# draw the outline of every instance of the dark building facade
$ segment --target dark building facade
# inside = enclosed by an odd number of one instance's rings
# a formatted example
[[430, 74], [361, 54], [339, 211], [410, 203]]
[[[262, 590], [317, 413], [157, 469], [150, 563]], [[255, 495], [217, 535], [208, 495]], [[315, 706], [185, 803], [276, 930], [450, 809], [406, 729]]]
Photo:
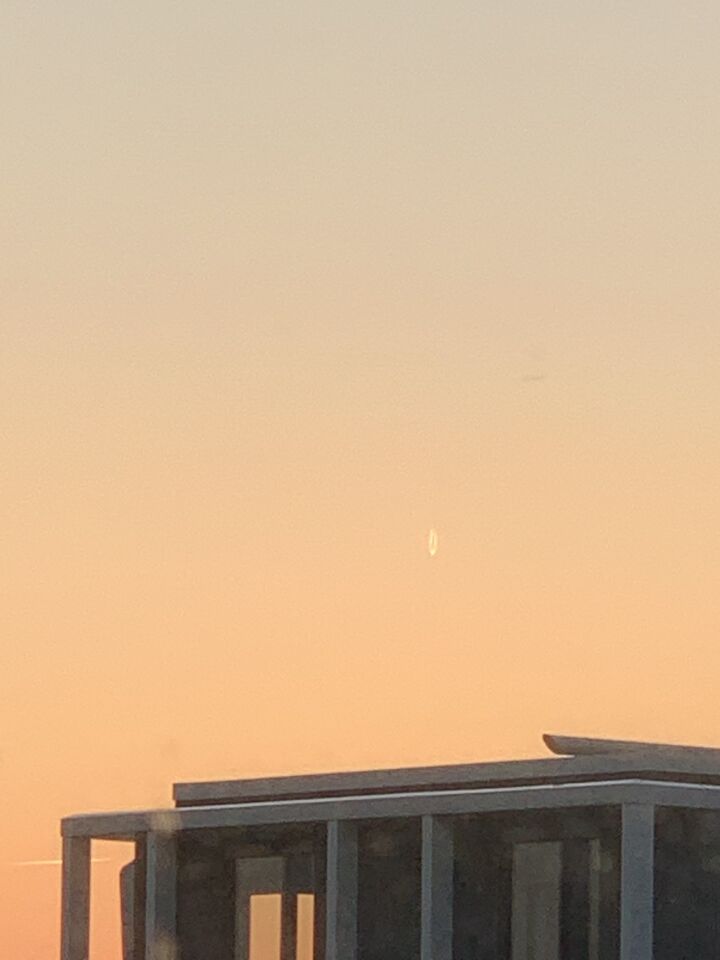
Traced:
[[64, 820], [62, 960], [87, 960], [89, 939], [90, 846], [93, 839], [134, 841], [137, 856], [122, 874], [125, 960], [251, 960], [253, 897], [275, 894], [280, 902], [280, 960], [299, 960], [297, 930], [300, 897], [312, 902], [312, 958], [318, 960], [716, 960], [720, 955], [720, 750], [548, 736], [544, 740], [557, 757], [541, 760], [176, 785], [172, 810], [74, 816]]

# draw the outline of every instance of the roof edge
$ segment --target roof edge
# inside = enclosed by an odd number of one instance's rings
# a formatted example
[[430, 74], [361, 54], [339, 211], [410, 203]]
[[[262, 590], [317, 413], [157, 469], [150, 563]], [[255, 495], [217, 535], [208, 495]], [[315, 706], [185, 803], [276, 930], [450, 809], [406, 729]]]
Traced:
[[584, 738], [570, 735], [544, 734], [543, 741], [550, 751], [558, 756], [569, 757], [592, 756], [606, 756], [631, 753], [639, 753], [647, 755], [657, 754], [689, 754], [720, 758], [720, 749], [716, 748], [664, 743], [593, 738]]
[[404, 790], [462, 789], [480, 785], [493, 786], [539, 782], [567, 782], [625, 775], [634, 772], [669, 779], [691, 776], [717, 783], [720, 779], [720, 749], [688, 748], [621, 741], [593, 740], [547, 734], [544, 741], [559, 756], [530, 760], [497, 761], [472, 764], [285, 776], [264, 778], [174, 783], [173, 798], [177, 807], [201, 804], [215, 804], [269, 800], [296, 800], [357, 794], [388, 793]]

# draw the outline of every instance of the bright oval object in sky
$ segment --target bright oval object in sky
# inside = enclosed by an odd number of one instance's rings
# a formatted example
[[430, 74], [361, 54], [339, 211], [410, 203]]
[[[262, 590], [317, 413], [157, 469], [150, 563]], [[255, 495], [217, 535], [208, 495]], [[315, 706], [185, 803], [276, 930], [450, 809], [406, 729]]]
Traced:
[[430, 556], [433, 557], [437, 554], [438, 546], [438, 535], [436, 530], [432, 528], [429, 533], [428, 542], [428, 551]]

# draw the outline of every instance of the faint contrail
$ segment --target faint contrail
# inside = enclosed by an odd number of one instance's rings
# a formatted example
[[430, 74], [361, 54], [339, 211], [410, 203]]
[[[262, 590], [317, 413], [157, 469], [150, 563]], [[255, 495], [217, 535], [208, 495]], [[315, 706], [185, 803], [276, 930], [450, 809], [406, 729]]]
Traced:
[[437, 554], [438, 546], [438, 535], [436, 530], [432, 528], [429, 533], [428, 542], [428, 551], [430, 556], [433, 557]]
[[[13, 862], [10, 866], [21, 867], [32, 867], [55, 866], [62, 866], [62, 859], [53, 859], [51, 860], [36, 860]], [[110, 858], [92, 858], [91, 863], [94, 864], [110, 862]]]

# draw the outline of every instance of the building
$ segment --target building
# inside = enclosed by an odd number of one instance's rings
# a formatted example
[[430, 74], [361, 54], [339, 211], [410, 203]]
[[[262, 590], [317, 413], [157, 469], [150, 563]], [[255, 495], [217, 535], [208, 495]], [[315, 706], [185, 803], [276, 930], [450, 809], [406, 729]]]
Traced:
[[553, 758], [467, 765], [175, 785], [171, 810], [71, 816], [63, 821], [62, 960], [84, 960], [88, 957], [90, 849], [92, 839], [134, 841], [136, 861], [123, 872], [125, 948], [129, 960], [249, 960], [252, 896], [271, 893], [281, 895], [281, 960], [296, 960], [297, 903], [301, 895], [313, 897], [314, 960], [710, 960], [720, 956], [720, 750], [546, 736]]

